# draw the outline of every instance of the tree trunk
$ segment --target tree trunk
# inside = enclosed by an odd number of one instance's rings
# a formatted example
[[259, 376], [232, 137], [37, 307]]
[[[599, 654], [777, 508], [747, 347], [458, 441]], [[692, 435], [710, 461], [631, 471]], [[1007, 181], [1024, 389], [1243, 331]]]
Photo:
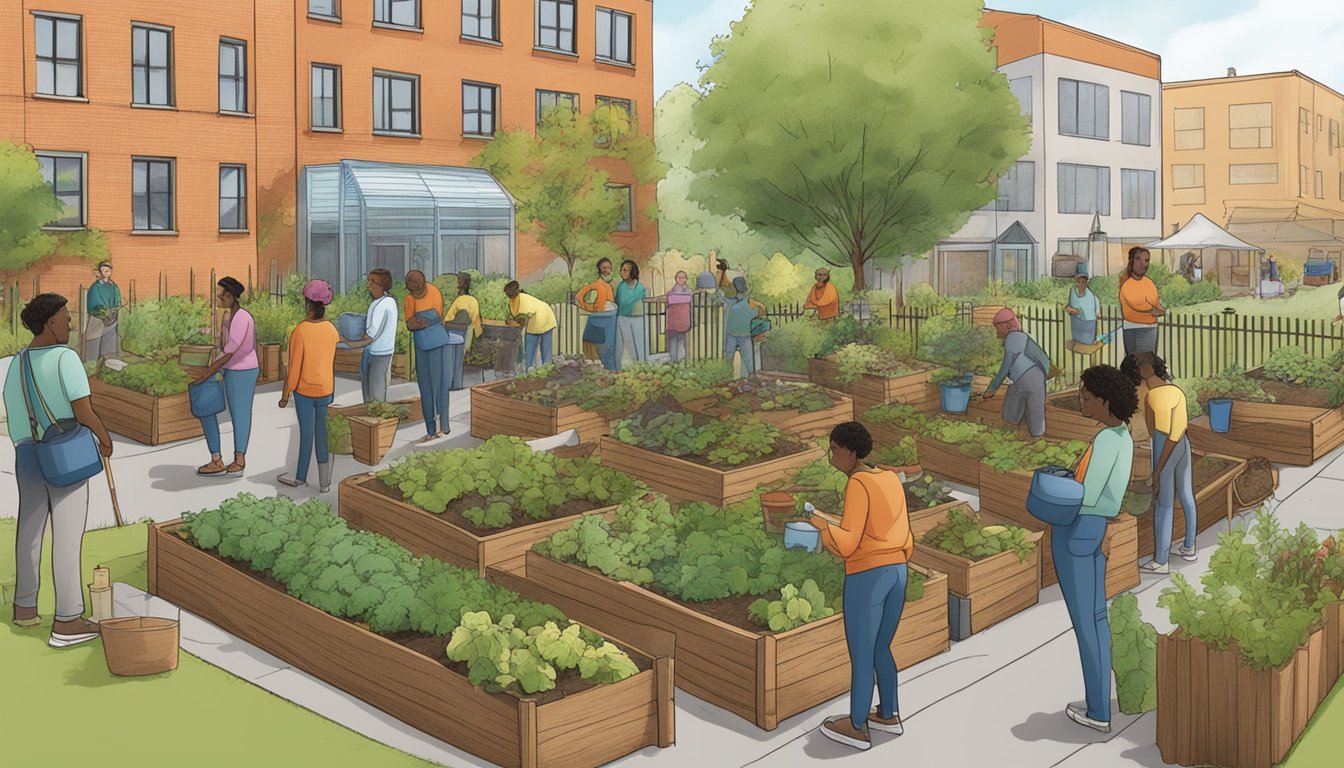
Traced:
[[893, 269], [892, 276], [893, 274], [892, 282], [895, 306], [898, 309], [903, 308], [904, 304], [903, 297], [903, 271], [904, 257], [898, 259]]
[[853, 287], [853, 291], [857, 293], [866, 289], [866, 283], [864, 271], [864, 266], [868, 256], [856, 245], [852, 247], [849, 257], [854, 274]]

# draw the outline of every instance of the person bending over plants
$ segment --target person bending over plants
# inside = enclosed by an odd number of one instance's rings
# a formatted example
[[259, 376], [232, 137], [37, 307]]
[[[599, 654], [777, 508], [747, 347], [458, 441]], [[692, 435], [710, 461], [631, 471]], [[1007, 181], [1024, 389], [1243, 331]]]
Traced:
[[[899, 735], [903, 732], [897, 700], [897, 669], [890, 647], [903, 612], [908, 574], [907, 563], [914, 547], [904, 489], [897, 473], [867, 467], [863, 461], [874, 447], [869, 431], [856, 421], [838, 424], [830, 433], [830, 464], [850, 477], [845, 487], [843, 517], [837, 520], [820, 517], [808, 506], [809, 521], [819, 529], [822, 545], [846, 562], [843, 595], [844, 625], [852, 672], [849, 716], [828, 717], [818, 729], [826, 738], [864, 751], [871, 746], [869, 728]], [[875, 674], [880, 697], [878, 709], [870, 711]]]
[[1034, 439], [1044, 437], [1046, 427], [1045, 406], [1046, 382], [1051, 364], [1049, 358], [1037, 342], [1022, 330], [1020, 321], [1010, 308], [1004, 307], [994, 317], [995, 329], [1004, 346], [1004, 357], [999, 369], [982, 397], [987, 400], [993, 397], [1005, 378], [1012, 380], [1002, 408], [1002, 418], [1007, 424], [1018, 425], [1026, 417], [1029, 432]]

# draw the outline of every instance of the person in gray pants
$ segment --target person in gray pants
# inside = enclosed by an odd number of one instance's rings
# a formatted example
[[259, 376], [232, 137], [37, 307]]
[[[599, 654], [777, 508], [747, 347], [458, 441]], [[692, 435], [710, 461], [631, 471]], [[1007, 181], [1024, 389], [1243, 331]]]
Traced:
[[78, 352], [68, 347], [71, 319], [65, 297], [47, 292], [34, 297], [21, 312], [22, 323], [35, 336], [29, 346], [14, 357], [4, 385], [3, 402], [9, 417], [10, 436], [15, 445], [15, 472], [19, 496], [16, 547], [16, 580], [13, 610], [15, 624], [28, 628], [42, 623], [37, 610], [43, 540], [48, 518], [52, 529], [52, 565], [56, 596], [55, 615], [48, 644], [61, 649], [97, 638], [99, 626], [84, 619], [83, 582], [81, 575], [81, 548], [88, 512], [88, 479], [63, 488], [48, 483], [38, 461], [36, 440], [55, 421], [75, 420], [95, 433], [103, 457], [112, 456], [111, 437], [92, 408], [88, 379]]
[[995, 328], [1004, 345], [1004, 357], [1000, 368], [983, 395], [984, 400], [992, 398], [1006, 377], [1012, 381], [1002, 409], [1002, 416], [1005, 422], [1015, 426], [1020, 424], [1025, 416], [1030, 435], [1035, 439], [1045, 435], [1045, 401], [1047, 376], [1050, 365], [1049, 358], [1039, 344], [1022, 330], [1020, 322], [1012, 310], [1005, 307], [994, 318]]

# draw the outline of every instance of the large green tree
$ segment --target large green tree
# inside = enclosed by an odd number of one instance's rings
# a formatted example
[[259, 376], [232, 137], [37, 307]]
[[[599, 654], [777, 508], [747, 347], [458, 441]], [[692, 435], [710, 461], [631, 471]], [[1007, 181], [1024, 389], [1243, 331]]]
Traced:
[[978, 26], [984, 3], [974, 0], [753, 0], [741, 21], [711, 45], [713, 60], [700, 79], [705, 93], [695, 107], [694, 131], [704, 143], [693, 155], [691, 196], [715, 214], [738, 214], [747, 225], [768, 234], [785, 234], [837, 265], [853, 268], [855, 290], [863, 290], [865, 263], [921, 254], [963, 225], [971, 212], [996, 198], [995, 180], [1029, 149], [1029, 123], [996, 66], [989, 30]]
[[[564, 261], [571, 277], [576, 263], [601, 258], [621, 259], [625, 254], [609, 239], [625, 212], [626, 198], [607, 189], [612, 165], [627, 167], [638, 185], [659, 180], [665, 169], [657, 159], [653, 142], [637, 130], [622, 108], [602, 106], [583, 116], [565, 108], [548, 109], [534, 132], [529, 129], [506, 132], [491, 142], [474, 158], [474, 164], [491, 172], [517, 200], [517, 230], [524, 232], [535, 230], [537, 241]], [[644, 216], [657, 216], [655, 205], [642, 210]]]

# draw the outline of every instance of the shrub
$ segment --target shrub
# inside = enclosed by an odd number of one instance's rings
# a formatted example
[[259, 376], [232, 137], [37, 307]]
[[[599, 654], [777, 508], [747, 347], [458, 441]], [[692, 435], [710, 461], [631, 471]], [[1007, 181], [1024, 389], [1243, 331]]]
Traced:
[[155, 363], [151, 362], [130, 364], [122, 371], [104, 370], [100, 377], [106, 384], [157, 397], [163, 397], [186, 392], [192, 379], [173, 361]]
[[[538, 281], [532, 282], [523, 286], [528, 293], [540, 299], [549, 305], [564, 304], [568, 303], [571, 286], [570, 278], [565, 274], [554, 274], [545, 277]], [[576, 278], [575, 287], [589, 281], [584, 280], [580, 283]], [[445, 294], [446, 301], [450, 301], [449, 294]], [[455, 286], [451, 295], [457, 295]]]
[[1043, 277], [1032, 280], [1020, 281], [1009, 286], [1008, 291], [1015, 298], [1061, 304], [1065, 304], [1068, 300], [1067, 292], [1073, 287], [1073, 281], [1069, 279], [1060, 279], [1049, 277]]
[[808, 318], [802, 318], [791, 322], [780, 324], [767, 335], [762, 345], [762, 356], [771, 360], [771, 365], [785, 372], [807, 374], [808, 360], [821, 355], [827, 339], [827, 329], [822, 323]]
[[1216, 399], [1230, 399], [1248, 402], [1274, 402], [1273, 396], [1267, 393], [1257, 380], [1248, 378], [1244, 369], [1239, 366], [1234, 366], [1211, 377], [1194, 381], [1188, 387], [1194, 391], [1199, 402], [1204, 403]]
[[140, 302], [122, 314], [120, 323], [123, 348], [128, 352], [145, 357], [175, 357], [180, 344], [211, 344], [209, 330], [210, 316], [209, 305], [203, 300], [169, 297], [161, 301], [153, 300]]
[[955, 309], [955, 302], [937, 291], [929, 283], [919, 283], [914, 285], [907, 291], [904, 301], [905, 305], [916, 309], [929, 310], [936, 313], [950, 312]]
[[1156, 656], [1156, 628], [1151, 624], [1143, 621], [1136, 596], [1129, 592], [1115, 597], [1109, 610], [1112, 651], [1112, 665], [1115, 677], [1120, 712], [1135, 716], [1157, 708]]
[[287, 302], [274, 300], [269, 295], [264, 295], [244, 304], [244, 308], [253, 315], [258, 344], [286, 344], [294, 327], [303, 320], [304, 314], [301, 308]]
[[21, 325], [17, 326], [16, 332], [11, 333], [6, 325], [0, 325], [0, 357], [8, 357], [16, 354], [32, 340], [32, 335]]
[[945, 367], [957, 374], [993, 374], [1000, 364], [1003, 356], [1002, 344], [991, 327], [973, 325], [968, 321], [944, 314], [925, 321], [921, 334], [920, 356], [925, 360]]

